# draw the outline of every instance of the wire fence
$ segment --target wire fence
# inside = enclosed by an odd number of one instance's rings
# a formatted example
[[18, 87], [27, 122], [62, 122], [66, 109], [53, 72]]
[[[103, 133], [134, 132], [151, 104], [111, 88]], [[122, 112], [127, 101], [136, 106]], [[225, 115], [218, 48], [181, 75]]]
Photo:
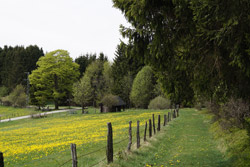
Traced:
[[[34, 165], [36, 162], [47, 161], [49, 160], [54, 161], [57, 166], [62, 167], [74, 160], [71, 158], [63, 162], [59, 162], [57, 159], [56, 155], [61, 154], [67, 154], [69, 157], [70, 151], [69, 149], [66, 149], [59, 152], [54, 155], [47, 156], [42, 158], [31, 161], [32, 162], [22, 164], [22, 166]], [[114, 150], [116, 150], [114, 155], [111, 156], [118, 155], [120, 152], [117, 150], [126, 150], [127, 145], [129, 142], [129, 133], [128, 128], [123, 128], [125, 129], [118, 133], [122, 136], [126, 136], [126, 137], [118, 141], [115, 141], [113, 142]], [[77, 156], [77, 159], [83, 159], [87, 161], [88, 157], [93, 159], [93, 157], [89, 157], [89, 156], [97, 153], [99, 154], [106, 150], [107, 153], [107, 146], [103, 147], [101, 147], [97, 149], [87, 153]], [[140, 127], [139, 132], [140, 136], [140, 140], [143, 140], [145, 132], [147, 133], [147, 136], [149, 136], [149, 127], [147, 127], [147, 131], [145, 131], [145, 128], [145, 122], [148, 122], [149, 119], [154, 120], [151, 118], [148, 118], [148, 120], [143, 119], [143, 121], [140, 121]], [[132, 126], [132, 143], [136, 143], [137, 130], [137, 126]], [[90, 164], [87, 166], [91, 167], [95, 166], [101, 163], [107, 159], [106, 157], [105, 154], [99, 157], [105, 156], [105, 158], [104, 158], [97, 162], [93, 161], [91, 162], [95, 162], [94, 164]], [[156, 133], [157, 131], [158, 124], [155, 122], [158, 122], [157, 115], [154, 115]], [[161, 122], [161, 127], [164, 123], [164, 121]], [[106, 136], [100, 136], [103, 138], [108, 137]], [[161, 120], [163, 120], [163, 118], [165, 117], [161, 116]], [[173, 114], [173, 112], [171, 112], [171, 117]], [[85, 147], [82, 145], [80, 145], [80, 147]], [[154, 134], [153, 131], [155, 130], [152, 130], [152, 134]], [[121, 143], [125, 143], [123, 144], [121, 146]], [[178, 113], [177, 115], [179, 115], [179, 110]], [[125, 141], [127, 141], [126, 145], [125, 142]], [[153, 126], [153, 122], [152, 123]]]

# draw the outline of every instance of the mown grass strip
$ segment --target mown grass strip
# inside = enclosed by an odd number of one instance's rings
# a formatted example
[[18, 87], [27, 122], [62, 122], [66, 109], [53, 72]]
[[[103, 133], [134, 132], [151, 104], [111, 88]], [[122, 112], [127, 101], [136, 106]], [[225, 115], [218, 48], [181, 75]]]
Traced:
[[205, 115], [201, 114], [200, 112], [193, 109], [183, 109], [180, 113], [181, 116], [177, 118], [171, 122], [155, 137], [149, 140], [149, 143], [145, 144], [147, 145], [138, 150], [133, 151], [131, 154], [127, 154], [119, 157], [111, 166], [131, 167], [138, 166], [154, 166], [164, 167], [169, 166], [192, 167], [196, 166], [209, 167], [226, 167], [230, 166], [230, 161], [226, 159], [222, 153], [217, 149], [215, 141], [213, 139], [213, 135], [209, 132], [209, 128], [210, 124]]

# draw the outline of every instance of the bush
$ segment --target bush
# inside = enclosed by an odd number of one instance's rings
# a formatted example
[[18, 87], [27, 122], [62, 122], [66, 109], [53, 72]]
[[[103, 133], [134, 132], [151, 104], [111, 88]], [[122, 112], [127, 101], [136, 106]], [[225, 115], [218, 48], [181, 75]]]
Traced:
[[102, 102], [104, 106], [108, 107], [109, 109], [113, 108], [111, 107], [119, 103], [118, 99], [116, 98], [118, 97], [111, 94], [108, 95], [104, 96], [104, 98], [100, 101]]
[[8, 94], [8, 88], [4, 86], [0, 87], [0, 98], [3, 97], [7, 96]]
[[217, 139], [219, 143], [219, 148], [222, 152], [226, 154], [228, 158], [232, 161], [233, 165], [231, 166], [240, 167], [250, 166], [250, 159], [249, 155], [250, 149], [249, 141], [249, 137], [246, 130], [242, 129], [235, 128], [230, 131], [226, 131], [222, 128], [220, 123], [217, 121], [212, 124], [211, 129], [215, 137], [215, 139]]
[[213, 121], [214, 121], [211, 129], [214, 133], [216, 138], [220, 141], [221, 150], [224, 150], [231, 159], [233, 163], [233, 166], [242, 167], [246, 166], [250, 166], [250, 159], [249, 155], [250, 149], [250, 113], [249, 108], [250, 110], [250, 105], [248, 102], [241, 99], [235, 99], [231, 98], [227, 103], [223, 104], [214, 103], [214, 102], [210, 103], [209, 108], [215, 116]]
[[9, 96], [3, 97], [2, 100], [3, 104], [9, 106], [11, 105], [15, 107], [25, 107], [26, 105], [26, 96], [24, 87], [21, 85], [17, 85], [15, 89], [11, 92]]
[[152, 69], [148, 66], [146, 66], [140, 71], [139, 71], [134, 80], [131, 91], [130, 98], [134, 105], [138, 108], [147, 108], [148, 105], [150, 101], [150, 99], [152, 99], [154, 87], [153, 82], [154, 78]]
[[12, 104], [9, 98], [9, 96], [5, 96], [7, 97], [2, 97], [1, 100], [2, 104], [6, 106], [11, 106]]
[[148, 107], [150, 109], [168, 109], [170, 106], [170, 100], [167, 100], [166, 98], [159, 96], [150, 101], [150, 103]]

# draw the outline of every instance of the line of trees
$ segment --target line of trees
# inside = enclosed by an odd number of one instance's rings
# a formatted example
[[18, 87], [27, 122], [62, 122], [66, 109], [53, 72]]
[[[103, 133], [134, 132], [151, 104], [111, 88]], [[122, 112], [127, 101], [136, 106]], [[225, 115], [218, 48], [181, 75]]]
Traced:
[[[26, 48], [22, 47], [5, 47], [5, 51], [1, 51], [1, 76], [7, 75], [6, 77], [2, 77], [0, 91], [1, 100], [3, 104], [8, 105], [23, 107], [27, 104], [27, 94], [25, 97], [25, 92], [29, 89], [29, 104], [36, 105], [40, 108], [45, 106], [49, 103], [54, 103], [57, 110], [60, 105], [68, 105], [72, 100], [83, 107], [89, 105], [96, 107], [101, 103], [103, 98], [107, 95], [114, 95], [119, 96], [124, 100], [128, 107], [132, 107], [147, 108], [151, 99], [159, 95], [165, 96], [161, 90], [160, 85], [157, 81], [155, 73], [149, 66], [145, 66], [143, 62], [135, 57], [132, 49], [134, 45], [121, 42], [117, 47], [113, 64], [109, 62], [107, 57], [102, 52], [98, 56], [95, 54], [88, 54], [82, 55], [73, 61], [68, 52], [64, 50], [57, 50], [44, 54], [43, 51], [36, 46], [31, 46]], [[27, 74], [24, 72], [30, 72], [29, 79], [30, 87], [27, 87]], [[22, 100], [14, 95], [22, 94]], [[8, 64], [9, 62], [14, 71], [9, 68]], [[14, 75], [15, 80], [11, 80]], [[19, 102], [15, 102], [17, 98]], [[13, 59], [17, 60], [12, 62]], [[23, 93], [17, 93], [21, 91]]]
[[0, 48], [0, 72], [1, 70], [0, 77], [0, 86], [4, 86], [11, 90], [11, 89], [15, 88], [18, 84], [25, 83], [24, 78], [27, 77], [25, 73], [26, 72], [30, 72], [35, 69], [37, 68], [36, 63], [40, 57], [44, 56], [43, 50], [37, 46], [36, 45], [32, 46], [32, 45], [27, 47], [19, 46], [14, 47], [8, 46], [4, 46], [4, 48]]
[[[128, 28], [121, 25], [121, 31], [124, 36], [129, 38], [135, 57], [142, 60], [153, 68], [162, 84], [164, 90], [170, 97], [174, 103], [189, 104], [196, 102], [202, 103], [207, 102], [211, 112], [215, 115], [215, 120], [219, 126], [217, 129], [222, 128], [225, 134], [232, 133], [229, 137], [230, 142], [229, 147], [236, 160], [235, 166], [249, 166], [250, 159], [247, 153], [250, 149], [250, 41], [250, 4], [249, 0], [237, 0], [231, 1], [223, 0], [219, 1], [203, 0], [190, 0], [186, 1], [164, 0], [153, 1], [147, 0], [143, 1], [131, 0], [126, 1], [122, 0], [113, 0], [114, 6], [121, 11], [132, 26]], [[236, 134], [247, 134], [242, 136], [241, 140], [232, 136], [239, 136]]]
[[[34, 70], [37, 66], [36, 63], [40, 57], [44, 56], [43, 50], [37, 46], [36, 45], [32, 45], [27, 47], [19, 46], [14, 47], [8, 46], [4, 46], [2, 49], [0, 46], [0, 101], [1, 103], [3, 97], [7, 97], [3, 100], [5, 104], [17, 106], [25, 106], [26, 104], [25, 89], [24, 84], [26, 87], [27, 83], [27, 72], [31, 73], [30, 72]], [[19, 95], [23, 97], [21, 98], [16, 96], [18, 96]], [[20, 93], [20, 89], [21, 91], [23, 93]], [[10, 97], [8, 95], [11, 93]]]

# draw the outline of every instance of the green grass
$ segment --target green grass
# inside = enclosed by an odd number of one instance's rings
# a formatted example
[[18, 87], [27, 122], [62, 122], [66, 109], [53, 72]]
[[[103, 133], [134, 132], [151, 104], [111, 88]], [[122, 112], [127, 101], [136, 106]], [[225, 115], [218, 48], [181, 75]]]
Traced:
[[211, 133], [209, 133], [209, 127], [210, 125], [209, 120], [206, 115], [200, 113], [200, 111], [196, 111], [193, 109], [185, 109], [180, 112], [181, 116], [173, 121], [159, 133], [157, 137], [150, 140], [150, 144], [148, 144], [139, 150], [135, 150], [131, 153], [120, 156], [111, 166], [131, 167], [148, 166], [155, 166], [164, 167], [168, 166], [191, 167], [229, 167], [231, 163], [217, 148], [216, 144]]
[[1, 106], [0, 104], [0, 113], [1, 117], [0, 119], [6, 119], [16, 117], [27, 115], [29, 115], [33, 113], [39, 113], [39, 112], [34, 110], [34, 108], [18, 108], [6, 106]]
[[[156, 115], [160, 114], [161, 118], [169, 111], [163, 110], [125, 110], [127, 112], [99, 114], [97, 109], [93, 108], [88, 108], [89, 114], [82, 114], [79, 109], [75, 115], [68, 112], [51, 115], [45, 118], [37, 119], [29, 119], [3, 123], [0, 124], [0, 152], [5, 147], [10, 147], [4, 150], [4, 155], [10, 154], [5, 159], [5, 163], [7, 167], [25, 166], [30, 167], [57, 167], [65, 163], [65, 166], [71, 166], [71, 160], [70, 143], [77, 143], [78, 165], [80, 167], [90, 166], [97, 164], [96, 166], [107, 166], [106, 161], [106, 145], [107, 123], [112, 121], [114, 137], [114, 144], [115, 161], [110, 166], [138, 167], [151, 166], [185, 166], [189, 167], [193, 166], [216, 167], [226, 167], [230, 166], [230, 161], [224, 158], [223, 154], [218, 150], [212, 136], [208, 130], [210, 125], [208, 117], [193, 109], [182, 109], [180, 113], [182, 115], [172, 121], [159, 132], [146, 142], [141, 141], [143, 146], [137, 150], [135, 147], [136, 120], [141, 120], [141, 138], [143, 138], [144, 126], [145, 122], [150, 118], [153, 113]], [[132, 154], [125, 151], [128, 143], [128, 123], [131, 119], [133, 123], [133, 139]], [[25, 150], [24, 152], [15, 155], [9, 152], [14, 151], [20, 151]], [[33, 147], [38, 147], [41, 146], [41, 149], [30, 151]], [[96, 152], [90, 155], [82, 156], [92, 151]], [[47, 144], [52, 146], [47, 148]], [[62, 142], [62, 145], [56, 145]]]
[[[49, 167], [57, 167], [66, 162], [65, 166], [70, 166], [71, 160], [70, 143], [76, 143], [78, 156], [79, 166], [90, 166], [104, 159], [104, 161], [96, 166], [106, 166], [106, 148], [107, 122], [112, 122], [113, 127], [114, 143], [114, 152], [117, 153], [126, 149], [128, 142], [128, 122], [133, 121], [133, 142], [135, 142], [135, 127], [137, 119], [141, 121], [141, 134], [144, 130], [143, 126], [146, 120], [150, 119], [153, 114], [166, 114], [167, 110], [127, 110], [124, 112], [100, 114], [93, 108], [89, 108], [88, 110], [90, 114], [81, 114], [80, 110], [75, 114], [71, 114], [68, 112], [50, 115], [46, 118], [34, 119], [28, 119], [4, 123], [0, 123], [0, 150], [4, 153], [6, 165], [8, 167], [24, 166]], [[86, 156], [82, 156], [97, 149], [98, 151], [92, 154]]]
[[[1, 120], [6, 119], [17, 117], [29, 115], [34, 114], [42, 113], [41, 109], [40, 111], [35, 109], [35, 107], [27, 108], [19, 108], [15, 107], [5, 106], [0, 105], [0, 118]], [[65, 109], [69, 109], [69, 107], [67, 106], [60, 106], [59, 108], [60, 110]], [[52, 112], [54, 110], [54, 106], [52, 105], [48, 105]], [[93, 114], [95, 110], [95, 108], [90, 108], [90, 110]], [[80, 108], [79, 107], [71, 106], [70, 108], [72, 109], [76, 108]]]

